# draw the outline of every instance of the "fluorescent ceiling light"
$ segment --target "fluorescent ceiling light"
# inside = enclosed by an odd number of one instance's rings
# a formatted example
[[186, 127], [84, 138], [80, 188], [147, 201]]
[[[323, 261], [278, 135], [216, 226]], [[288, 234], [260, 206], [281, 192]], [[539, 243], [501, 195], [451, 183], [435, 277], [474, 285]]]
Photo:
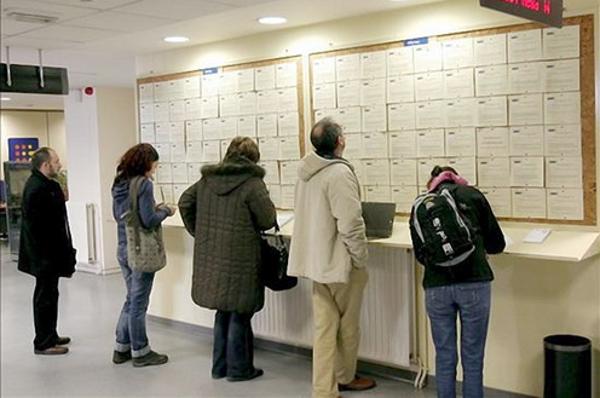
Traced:
[[0, 100], [3, 101], [9, 101], [12, 99], [8, 97], [1, 97]]
[[262, 17], [258, 19], [258, 22], [262, 24], [271, 25], [282, 24], [287, 22], [287, 19], [284, 17], [273, 16], [269, 16], [267, 17]]
[[166, 42], [171, 43], [181, 43], [189, 41], [189, 39], [188, 37], [180, 36], [169, 36], [162, 39]]

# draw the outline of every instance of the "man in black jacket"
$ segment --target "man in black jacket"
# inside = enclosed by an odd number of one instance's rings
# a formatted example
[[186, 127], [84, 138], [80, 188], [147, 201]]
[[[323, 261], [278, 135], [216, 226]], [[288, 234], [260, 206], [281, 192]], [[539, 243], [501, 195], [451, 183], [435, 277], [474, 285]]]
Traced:
[[35, 328], [34, 353], [42, 355], [55, 355], [66, 354], [69, 350], [63, 346], [70, 342], [70, 337], [59, 337], [56, 330], [58, 310], [58, 277], [71, 277], [75, 270], [75, 251], [72, 245], [63, 191], [54, 179], [62, 167], [58, 156], [54, 150], [45, 147], [36, 151], [32, 158], [32, 173], [26, 183], [23, 194], [22, 215], [18, 269], [35, 277], [36, 283], [33, 299], [34, 319]]

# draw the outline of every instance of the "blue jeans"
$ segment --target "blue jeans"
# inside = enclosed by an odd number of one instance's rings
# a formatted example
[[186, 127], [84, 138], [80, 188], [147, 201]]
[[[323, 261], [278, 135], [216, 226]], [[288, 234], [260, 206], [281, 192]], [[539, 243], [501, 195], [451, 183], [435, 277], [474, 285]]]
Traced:
[[253, 341], [254, 337], [251, 324], [251, 319], [254, 313], [241, 314], [243, 313], [220, 311], [216, 311], [214, 326], [213, 358], [212, 377], [245, 377], [251, 375], [255, 370], [253, 363], [253, 356], [254, 346]]
[[115, 350], [122, 352], [131, 351], [133, 358], [140, 357], [150, 352], [150, 347], [146, 332], [146, 324], [145, 320], [151, 291], [155, 273], [136, 272], [129, 268], [126, 260], [120, 262], [123, 277], [125, 281], [127, 289], [127, 295], [116, 328], [116, 341]]
[[491, 287], [490, 282], [475, 282], [436, 287], [426, 289], [426, 306], [428, 315], [430, 319], [433, 340], [436, 350], [436, 383], [439, 398], [456, 398], [456, 368], [458, 360], [457, 351], [457, 325], [456, 320], [458, 314], [461, 324], [461, 361], [464, 375], [463, 384], [463, 398], [480, 398], [484, 396], [483, 389], [483, 370], [484, 354], [490, 310], [491, 296]]

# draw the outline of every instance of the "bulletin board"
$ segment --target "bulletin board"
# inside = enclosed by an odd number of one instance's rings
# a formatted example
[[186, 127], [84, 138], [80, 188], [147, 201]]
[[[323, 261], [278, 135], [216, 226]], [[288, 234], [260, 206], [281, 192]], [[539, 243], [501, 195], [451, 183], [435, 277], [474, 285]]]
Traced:
[[250, 136], [257, 142], [261, 153], [260, 165], [266, 169], [265, 181], [275, 204], [279, 208], [293, 208], [293, 200], [297, 163], [304, 154], [304, 123], [302, 67], [301, 56], [222, 66], [200, 70], [138, 79], [138, 90], [140, 142], [152, 143], [159, 153], [161, 161], [157, 172], [156, 197], [166, 202], [176, 203], [185, 189], [200, 178], [200, 170], [203, 165], [220, 162], [225, 153], [229, 142], [236, 136]]
[[344, 127], [346, 142], [345, 156], [353, 163], [363, 190], [363, 201], [396, 201], [398, 214], [408, 215], [414, 198], [424, 191], [431, 170], [435, 164], [452, 166], [485, 194], [498, 218], [509, 221], [583, 225], [596, 225], [596, 179], [594, 37], [593, 15], [565, 18], [563, 29], [546, 28], [540, 24], [530, 23], [315, 53], [310, 55], [310, 109], [312, 122], [329, 115]]

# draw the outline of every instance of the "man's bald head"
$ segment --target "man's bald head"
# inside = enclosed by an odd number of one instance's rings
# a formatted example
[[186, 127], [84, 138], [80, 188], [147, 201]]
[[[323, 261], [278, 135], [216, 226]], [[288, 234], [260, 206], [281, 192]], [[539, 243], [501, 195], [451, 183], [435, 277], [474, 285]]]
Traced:
[[333, 156], [340, 143], [340, 137], [342, 137], [342, 129], [340, 125], [333, 121], [333, 119], [327, 117], [320, 120], [315, 124], [311, 130], [311, 142], [317, 153], [322, 156]]

